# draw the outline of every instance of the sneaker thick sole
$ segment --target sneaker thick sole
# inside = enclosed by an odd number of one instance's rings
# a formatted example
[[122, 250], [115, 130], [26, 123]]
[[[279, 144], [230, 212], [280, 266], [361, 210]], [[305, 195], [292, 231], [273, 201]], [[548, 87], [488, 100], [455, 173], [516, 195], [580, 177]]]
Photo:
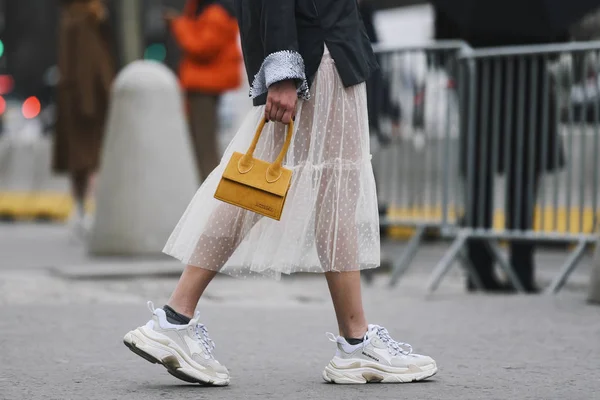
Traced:
[[427, 366], [418, 367], [413, 365], [408, 368], [395, 368], [367, 363], [358, 359], [353, 362], [349, 360], [353, 367], [343, 368], [338, 367], [333, 360], [325, 367], [323, 374], [323, 378], [326, 382], [340, 384], [390, 383], [407, 383], [425, 380], [436, 374], [438, 370], [437, 365], [434, 363]]
[[[214, 377], [203, 372], [204, 368], [193, 361], [182, 351], [176, 343], [172, 342], [166, 345], [148, 336], [144, 331], [148, 328], [142, 327], [127, 333], [123, 340], [124, 344], [135, 354], [154, 364], [162, 364], [172, 376], [189, 383], [196, 383], [204, 385], [225, 386], [229, 384], [229, 377], [224, 378]], [[171, 341], [166, 336], [164, 341]]]

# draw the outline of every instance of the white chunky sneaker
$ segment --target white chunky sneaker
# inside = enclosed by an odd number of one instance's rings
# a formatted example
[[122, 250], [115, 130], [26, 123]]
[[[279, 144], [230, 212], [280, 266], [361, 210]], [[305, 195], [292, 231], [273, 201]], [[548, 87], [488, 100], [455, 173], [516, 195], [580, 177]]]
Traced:
[[351, 345], [342, 337], [329, 333], [327, 334], [330, 341], [337, 343], [337, 351], [335, 356], [325, 368], [323, 375], [324, 380], [331, 383], [346, 384], [362, 384], [370, 382], [397, 383], [404, 383], [424, 380], [436, 374], [438, 369], [435, 361], [429, 357], [412, 353], [412, 347], [407, 344], [394, 341], [385, 328], [375, 325], [369, 325], [363, 342], [357, 345]]
[[175, 325], [168, 322], [163, 309], [155, 309], [153, 303], [148, 301], [148, 306], [153, 315], [152, 319], [145, 325], [127, 333], [124, 338], [124, 344], [136, 354], [153, 363], [158, 363], [166, 367], [169, 373], [177, 378], [187, 382], [219, 386], [229, 385], [230, 377], [228, 370], [215, 359], [212, 353], [215, 347], [214, 342], [210, 339], [206, 327], [198, 321], [198, 312], [188, 325]]

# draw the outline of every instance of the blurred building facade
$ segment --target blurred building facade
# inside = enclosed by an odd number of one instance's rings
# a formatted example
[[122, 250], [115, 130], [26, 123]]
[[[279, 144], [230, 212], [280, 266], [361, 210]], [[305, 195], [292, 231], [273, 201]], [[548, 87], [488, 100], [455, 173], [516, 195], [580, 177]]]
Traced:
[[[48, 79], [56, 62], [56, 53], [57, 25], [59, 14], [59, 0], [0, 0], [0, 38], [5, 52], [0, 59], [0, 75], [9, 74], [14, 80], [14, 90], [5, 95], [22, 99], [37, 95], [44, 104], [48, 99]], [[141, 0], [140, 21], [142, 28], [142, 45], [146, 48], [155, 44], [154, 49], [158, 48], [158, 54], [146, 54], [159, 58], [171, 66], [176, 64], [177, 58], [175, 47], [170, 41], [162, 22], [162, 12], [165, 7], [181, 9], [186, 0]], [[121, 22], [120, 7], [122, 0], [107, 0], [115, 39], [114, 47], [118, 52], [117, 56], [121, 64], [123, 58], [119, 27]]]
[[[0, 0], [0, 52], [0, 76], [10, 77], [14, 83], [9, 92], [0, 94], [10, 99], [23, 100], [32, 96], [37, 97], [44, 106], [52, 102], [53, 90], [52, 85], [56, 77], [53, 73], [56, 62], [56, 53], [57, 25], [59, 14], [59, 0]], [[172, 68], [176, 68], [179, 58], [179, 53], [176, 45], [168, 33], [162, 18], [163, 13], [166, 8], [182, 10], [186, 0], [139, 0], [139, 24], [141, 31], [142, 53], [145, 58], [153, 59], [163, 62]], [[110, 12], [115, 41], [114, 46], [121, 67], [124, 63], [123, 32], [119, 27], [123, 26], [122, 11], [123, 0], [106, 0]], [[375, 9], [381, 9], [427, 3], [422, 0], [371, 0]]]

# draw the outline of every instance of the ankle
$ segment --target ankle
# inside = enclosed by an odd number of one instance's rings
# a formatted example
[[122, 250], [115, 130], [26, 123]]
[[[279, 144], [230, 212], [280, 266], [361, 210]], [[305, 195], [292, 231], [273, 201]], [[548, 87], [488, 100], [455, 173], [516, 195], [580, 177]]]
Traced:
[[195, 309], [189, 309], [183, 306], [180, 306], [171, 302], [165, 303], [165, 307], [168, 307], [175, 312], [183, 317], [188, 319], [192, 319], [194, 315], [195, 311]]
[[363, 326], [349, 327], [343, 328], [345, 329], [340, 328], [340, 336], [344, 337], [346, 339], [360, 339], [364, 338], [368, 330], [367, 324]]

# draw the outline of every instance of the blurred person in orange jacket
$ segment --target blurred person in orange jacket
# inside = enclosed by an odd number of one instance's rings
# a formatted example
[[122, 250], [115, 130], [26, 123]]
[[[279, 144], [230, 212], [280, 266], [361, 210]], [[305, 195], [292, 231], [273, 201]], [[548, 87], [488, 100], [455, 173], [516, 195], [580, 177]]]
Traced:
[[179, 74], [181, 83], [186, 92], [189, 117], [190, 132], [195, 154], [199, 178], [204, 180], [219, 163], [219, 153], [217, 141], [219, 97], [222, 93], [239, 87], [242, 79], [242, 57], [238, 42], [238, 27], [232, 6], [226, 0], [188, 0], [182, 16], [171, 10], [165, 13], [165, 19], [176, 41], [181, 48], [183, 53]]

